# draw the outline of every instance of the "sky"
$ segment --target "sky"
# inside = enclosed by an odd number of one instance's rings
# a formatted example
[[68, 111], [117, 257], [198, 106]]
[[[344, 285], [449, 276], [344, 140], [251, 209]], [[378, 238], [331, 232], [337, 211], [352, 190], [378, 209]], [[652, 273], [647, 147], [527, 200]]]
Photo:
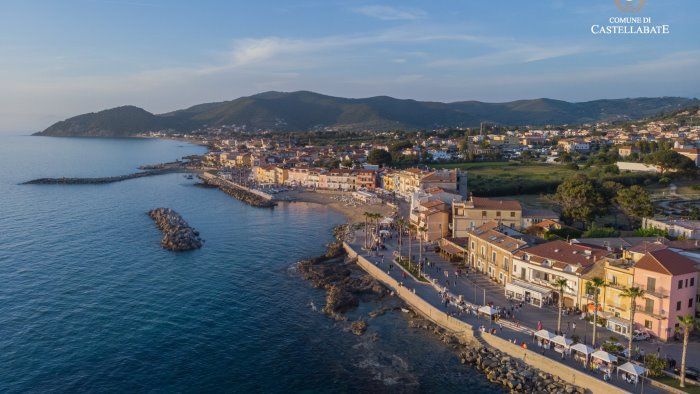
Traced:
[[[645, 6], [637, 13], [619, 11], [614, 0], [570, 0], [488, 1], [466, 0], [415, 1], [255, 0], [0, 0], [0, 133], [26, 133], [38, 131], [68, 117], [123, 105], [136, 105], [154, 113], [163, 113], [201, 103], [227, 100], [271, 90], [280, 91], [308, 90], [340, 97], [368, 97], [377, 95], [446, 102], [469, 100], [497, 102], [544, 97], [578, 102], [606, 98], [673, 96], [700, 97], [700, 23], [700, 2], [696, 0], [632, 0]], [[610, 17], [651, 17], [651, 25], [669, 25], [670, 35], [593, 35], [591, 25], [610, 25]]]

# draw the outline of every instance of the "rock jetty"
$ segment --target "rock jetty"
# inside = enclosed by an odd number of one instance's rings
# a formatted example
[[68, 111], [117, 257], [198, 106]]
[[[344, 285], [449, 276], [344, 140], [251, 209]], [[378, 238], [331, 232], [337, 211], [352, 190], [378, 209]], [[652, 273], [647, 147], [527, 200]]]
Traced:
[[200, 177], [204, 183], [218, 187], [221, 191], [243, 202], [255, 207], [268, 208], [274, 207], [276, 204], [275, 202], [264, 198], [251, 192], [238, 187], [231, 186], [228, 182], [215, 177], [208, 178], [204, 177]]
[[155, 222], [157, 226], [164, 234], [161, 243], [163, 248], [173, 251], [184, 251], [197, 249], [202, 247], [203, 242], [199, 236], [199, 232], [189, 226], [183, 218], [176, 212], [169, 208], [156, 208], [147, 213]]

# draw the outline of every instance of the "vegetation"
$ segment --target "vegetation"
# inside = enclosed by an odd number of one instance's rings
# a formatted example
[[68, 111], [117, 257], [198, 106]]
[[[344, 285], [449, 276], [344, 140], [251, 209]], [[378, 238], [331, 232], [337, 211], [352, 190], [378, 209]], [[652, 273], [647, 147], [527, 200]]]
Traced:
[[592, 347], [596, 348], [595, 347], [596, 339], [596, 333], [598, 321], [598, 316], [599, 296], [601, 288], [605, 287], [605, 281], [599, 277], [595, 277], [586, 283], [586, 287], [589, 292], [593, 291], [594, 299], [594, 309], [593, 326]]
[[628, 345], [629, 359], [632, 360], [633, 356], [632, 338], [634, 331], [634, 320], [636, 309], [636, 302], [638, 298], [644, 297], [646, 291], [638, 287], [625, 287], [620, 295], [625, 298], [630, 298], [630, 321], [628, 331], [629, 329]]
[[373, 149], [369, 154], [367, 160], [369, 164], [380, 165], [386, 165], [391, 164], [392, 160], [392, 155], [385, 150], [381, 149]]
[[615, 199], [615, 201], [622, 211], [630, 218], [634, 220], [638, 223], [641, 223], [642, 218], [652, 216], [654, 212], [654, 209], [648, 193], [641, 187], [637, 185], [633, 185], [628, 188], [620, 188], [617, 192]]
[[613, 228], [607, 227], [598, 227], [594, 222], [587, 231], [582, 233], [582, 238], [606, 238], [619, 236], [619, 232]]
[[[687, 393], [694, 394], [700, 394], [700, 386], [694, 385], [690, 385], [686, 387], [680, 387], [679, 382], [677, 379], [664, 375], [661, 372], [665, 366], [658, 368], [659, 372], [655, 375], [654, 380], [680, 390]], [[655, 353], [645, 356], [645, 359], [649, 357], [653, 357], [656, 359], [655, 362], [660, 363], [665, 363], [665, 359], [656, 357]], [[651, 370], [649, 370], [649, 364], [644, 364], [650, 372], [651, 374]]]
[[654, 377], [661, 376], [664, 369], [667, 368], [667, 363], [666, 359], [660, 357], [653, 353], [651, 353], [646, 355], [644, 360], [646, 369], [649, 376]]
[[410, 263], [407, 258], [400, 258], [395, 259], [397, 264], [398, 264], [411, 274], [414, 278], [421, 282], [428, 282], [428, 280], [419, 272], [418, 265]]
[[605, 208], [605, 201], [602, 195], [595, 186], [593, 182], [584, 175], [577, 175], [566, 179], [558, 188], [552, 199], [561, 207], [563, 221], [568, 223], [577, 222], [581, 222], [585, 224], [590, 223], [595, 216], [604, 212]]
[[652, 237], [656, 236], [660, 237], [664, 237], [668, 238], [669, 234], [667, 230], [665, 230], [654, 228], [641, 228], [634, 231], [634, 235], [640, 237]]
[[681, 360], [680, 375], [680, 387], [685, 387], [685, 377], [686, 359], [687, 349], [689, 338], [690, 333], [700, 325], [700, 321], [696, 320], [695, 316], [691, 314], [676, 317], [679, 319], [680, 326], [679, 330], [683, 333], [683, 348]]
[[[326, 127], [360, 130], [423, 129], [433, 128], [437, 125], [454, 125], [479, 126], [481, 119], [490, 119], [498, 123], [515, 125], [548, 124], [576, 124], [622, 116], [635, 119], [656, 114], [666, 108], [686, 107], [697, 103], [693, 100], [682, 98], [648, 98], [592, 101], [581, 103], [571, 103], [548, 99], [522, 100], [506, 103], [484, 103], [472, 101], [449, 103], [423, 102], [412, 100], [402, 100], [384, 96], [361, 99], [350, 99], [328, 96], [306, 91], [289, 92], [267, 92], [223, 102], [203, 104], [161, 115], [154, 115], [135, 107], [129, 107], [142, 111], [144, 116], [136, 118], [118, 116], [114, 118], [107, 110], [96, 114], [87, 114], [55, 124], [44, 131], [42, 135], [86, 135], [123, 136], [133, 135], [142, 131], [170, 128], [183, 131], [190, 131], [204, 126], [245, 125], [249, 131], [262, 130], [289, 131], [298, 130], [322, 130]], [[124, 122], [129, 122], [129, 127], [124, 127]]]
[[668, 150], [663, 150], [647, 155], [644, 160], [646, 164], [652, 164], [658, 166], [662, 175], [667, 173], [672, 170], [681, 171], [688, 171], [696, 169], [693, 161], [686, 157], [670, 149]]

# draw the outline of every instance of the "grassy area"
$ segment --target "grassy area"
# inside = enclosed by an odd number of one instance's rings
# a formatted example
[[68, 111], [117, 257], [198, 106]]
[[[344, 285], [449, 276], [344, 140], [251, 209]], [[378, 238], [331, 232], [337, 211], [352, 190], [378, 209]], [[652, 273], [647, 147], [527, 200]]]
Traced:
[[399, 259], [397, 257], [396, 262], [400, 265], [414, 277], [414, 279], [419, 280], [417, 281], [428, 283], [428, 280], [418, 272], [418, 268], [416, 262], [414, 261], [409, 267], [407, 258], [403, 258]]
[[686, 388], [680, 388], [678, 379], [672, 378], [664, 375], [664, 376], [652, 378], [655, 380], [677, 389], [679, 389], [688, 393], [695, 394], [700, 394], [700, 386], [691, 384], [686, 382]]
[[[559, 184], [565, 179], [577, 173], [589, 175], [590, 171], [582, 169], [577, 171], [562, 165], [538, 163], [500, 162], [474, 162], [468, 163], [434, 165], [434, 167], [452, 169], [457, 168], [468, 171], [468, 182], [470, 191], [479, 196], [501, 196], [535, 194], [547, 194], [554, 193]], [[608, 179], [623, 183], [641, 184], [642, 180], [636, 179], [644, 176], [637, 173], [624, 173], [619, 175], [607, 177]], [[595, 177], [600, 180], [599, 175]]]

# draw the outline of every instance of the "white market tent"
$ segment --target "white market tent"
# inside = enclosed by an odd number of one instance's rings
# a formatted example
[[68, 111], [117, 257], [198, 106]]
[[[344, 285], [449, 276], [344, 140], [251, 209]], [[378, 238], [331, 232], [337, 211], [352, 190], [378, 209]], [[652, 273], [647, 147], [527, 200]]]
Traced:
[[551, 340], [552, 343], [568, 348], [573, 344], [573, 340], [570, 339], [560, 335], [555, 337]]
[[578, 343], [571, 346], [571, 350], [574, 351], [578, 352], [585, 355], [587, 357], [594, 352], [594, 349], [587, 345], [582, 343]]
[[538, 331], [534, 334], [535, 336], [548, 341], [552, 341], [556, 336], [552, 333], [551, 333], [548, 331], [543, 329]]
[[478, 311], [480, 313], [487, 314], [485, 315], [491, 316], [495, 315], [497, 312], [497, 310], [488, 305], [486, 305], [479, 308]]
[[385, 217], [380, 223], [381, 225], [385, 225], [386, 226], [390, 225], [395, 221], [390, 217]]
[[606, 352], [601, 350], [598, 350], [591, 354], [591, 357], [603, 361], [607, 363], [613, 363], [617, 361], [617, 357]]
[[630, 362], [628, 362], [617, 368], [617, 373], [619, 377], [619, 372], [622, 371], [634, 376], [635, 378], [635, 384], [637, 383], [639, 376], [645, 373], [646, 369], [638, 365], [634, 364]]

